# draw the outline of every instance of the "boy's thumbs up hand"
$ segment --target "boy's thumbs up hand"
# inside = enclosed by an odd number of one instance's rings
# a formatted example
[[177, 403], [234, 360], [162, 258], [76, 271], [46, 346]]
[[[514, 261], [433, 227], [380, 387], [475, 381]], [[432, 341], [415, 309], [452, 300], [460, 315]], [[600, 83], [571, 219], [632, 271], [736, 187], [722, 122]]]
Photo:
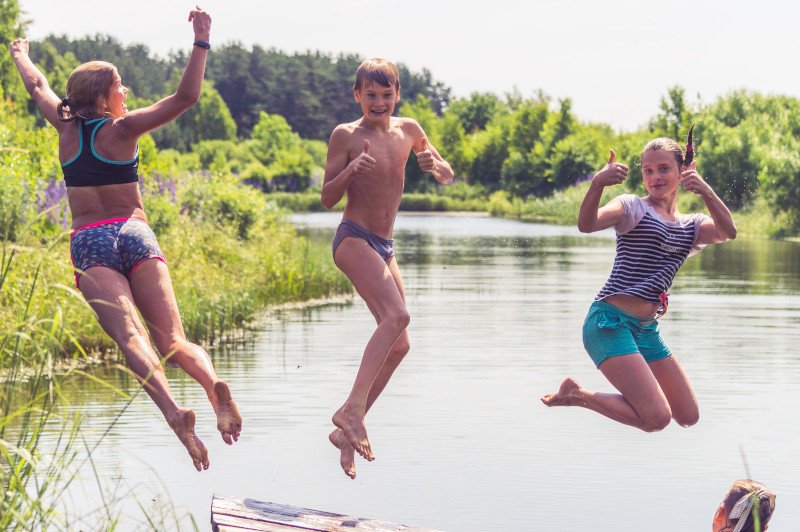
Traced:
[[592, 180], [592, 182], [604, 187], [618, 184], [623, 182], [627, 176], [628, 172], [628, 168], [626, 165], [616, 162], [616, 155], [613, 149], [609, 149], [610, 154], [608, 161], [604, 168], [595, 174]]
[[433, 154], [429, 149], [427, 137], [423, 136], [421, 140], [421, 150], [416, 153], [417, 161], [421, 170], [425, 172], [431, 172], [435, 167], [435, 162]]
[[350, 165], [354, 174], [368, 174], [375, 168], [375, 159], [369, 154], [370, 148], [370, 143], [368, 139], [363, 139], [363, 150], [361, 154], [351, 161]]

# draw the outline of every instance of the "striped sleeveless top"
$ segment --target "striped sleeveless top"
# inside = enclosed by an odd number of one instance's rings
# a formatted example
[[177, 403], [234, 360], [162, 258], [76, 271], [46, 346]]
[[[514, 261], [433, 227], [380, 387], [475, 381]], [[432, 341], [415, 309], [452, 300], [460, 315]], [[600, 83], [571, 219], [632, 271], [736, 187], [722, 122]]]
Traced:
[[607, 281], [595, 298], [600, 301], [612, 295], [621, 294], [635, 296], [653, 303], [660, 303], [659, 295], [668, 291], [678, 270], [689, 255], [699, 252], [704, 247], [697, 244], [700, 226], [705, 219], [710, 219], [707, 215], [700, 213], [680, 215], [675, 222], [665, 221], [641, 198], [632, 194], [625, 194], [614, 199], [623, 203], [625, 213], [622, 220], [615, 226], [616, 234], [616, 255], [611, 273]]

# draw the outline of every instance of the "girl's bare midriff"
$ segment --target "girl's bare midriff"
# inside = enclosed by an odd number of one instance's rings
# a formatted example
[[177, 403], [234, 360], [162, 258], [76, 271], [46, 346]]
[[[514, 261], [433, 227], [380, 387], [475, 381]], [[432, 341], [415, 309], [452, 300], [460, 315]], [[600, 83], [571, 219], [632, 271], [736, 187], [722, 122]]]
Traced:
[[84, 187], [71, 187], [67, 188], [69, 204], [72, 214], [72, 228], [76, 229], [86, 225], [113, 218], [136, 218], [147, 222], [138, 183], [126, 183], [122, 184]]
[[659, 304], [649, 302], [638, 297], [622, 294], [617, 294], [605, 298], [604, 301], [613, 305], [623, 311], [646, 320], [652, 320], [659, 308]]

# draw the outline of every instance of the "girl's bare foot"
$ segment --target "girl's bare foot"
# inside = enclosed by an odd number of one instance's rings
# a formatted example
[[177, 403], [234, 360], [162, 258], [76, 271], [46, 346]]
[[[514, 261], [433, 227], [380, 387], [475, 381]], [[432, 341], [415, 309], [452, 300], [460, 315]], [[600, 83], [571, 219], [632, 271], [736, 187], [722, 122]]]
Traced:
[[242, 425], [242, 419], [237, 406], [232, 397], [228, 385], [223, 381], [219, 381], [214, 384], [214, 397], [212, 401], [212, 405], [217, 417], [217, 427], [221, 434], [222, 438], [226, 444], [231, 445], [234, 441], [238, 441]]
[[169, 425], [189, 452], [190, 456], [197, 471], [209, 468], [209, 462], [207, 450], [204, 445], [194, 432], [195, 420], [195, 413], [191, 410], [179, 409], [171, 419], [167, 419]]
[[332, 420], [335, 425], [341, 429], [352, 447], [364, 458], [369, 461], [375, 460], [372, 453], [370, 443], [367, 437], [366, 429], [363, 422], [363, 413], [360, 415], [352, 409], [344, 405], [333, 415]]
[[553, 394], [547, 394], [540, 399], [546, 406], [574, 406], [578, 404], [580, 400], [577, 395], [577, 392], [581, 389], [579, 384], [571, 378], [566, 378], [562, 383], [557, 393]]
[[329, 439], [332, 444], [340, 450], [340, 464], [345, 474], [352, 479], [356, 478], [356, 473], [354, 459], [355, 450], [350, 444], [342, 430], [336, 427], [329, 435]]

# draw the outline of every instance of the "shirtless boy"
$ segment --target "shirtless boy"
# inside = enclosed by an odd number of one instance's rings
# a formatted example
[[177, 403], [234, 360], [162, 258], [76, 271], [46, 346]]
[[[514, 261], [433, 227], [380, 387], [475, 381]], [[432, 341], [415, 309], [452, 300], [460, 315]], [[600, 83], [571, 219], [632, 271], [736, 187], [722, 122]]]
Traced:
[[364, 423], [366, 414], [410, 348], [407, 328], [410, 318], [405, 302], [403, 282], [392, 248], [393, 227], [404, 187], [405, 165], [412, 149], [415, 153], [421, 170], [432, 174], [439, 183], [450, 184], [454, 178], [451, 167], [430, 143], [420, 125], [414, 119], [391, 116], [400, 97], [399, 75], [395, 65], [383, 59], [369, 59], [358, 67], [354, 89], [354, 97], [364, 115], [354, 122], [338, 125], [330, 137], [321, 201], [326, 208], [333, 208], [347, 192], [347, 200], [342, 221], [333, 240], [333, 251], [335, 264], [351, 281], [375, 318], [377, 326], [366, 347], [350, 396], [331, 418], [336, 427], [328, 438], [341, 451], [340, 463], [347, 476], [355, 478], [354, 450], [370, 462], [374, 458]]

